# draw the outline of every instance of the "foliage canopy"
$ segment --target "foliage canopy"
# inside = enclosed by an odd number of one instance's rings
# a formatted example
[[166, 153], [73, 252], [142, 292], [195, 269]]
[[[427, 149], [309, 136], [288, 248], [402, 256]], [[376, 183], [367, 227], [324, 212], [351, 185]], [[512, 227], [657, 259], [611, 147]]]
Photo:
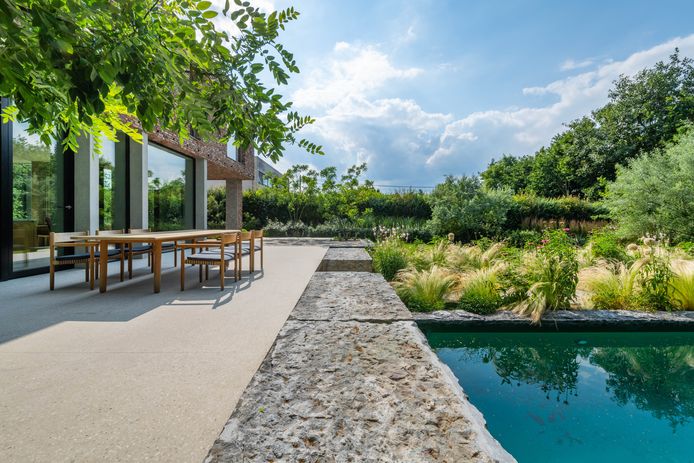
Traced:
[[[234, 34], [219, 30], [213, 20], [219, 16], [209, 1], [165, 0], [1, 0], [0, 8], [0, 95], [11, 99], [14, 105], [3, 109], [3, 119], [27, 121], [32, 131], [39, 133], [47, 145], [54, 134], [65, 133], [65, 145], [75, 151], [79, 135], [92, 134], [97, 142], [101, 133], [114, 140], [117, 129], [137, 138], [138, 134], [120, 115], [135, 116], [147, 132], [157, 125], [175, 131], [182, 140], [192, 135], [234, 140], [236, 146], [250, 146], [274, 160], [281, 157], [284, 144], [297, 142], [294, 134], [313, 119], [291, 111], [291, 103], [262, 82], [261, 75], [268, 72], [277, 85], [286, 84], [290, 74], [299, 72], [292, 54], [277, 41], [280, 31], [300, 14], [292, 8], [267, 14], [250, 5], [249, 1], [227, 0], [223, 13], [238, 31]], [[321, 147], [302, 139], [297, 143], [313, 153], [322, 153]]]

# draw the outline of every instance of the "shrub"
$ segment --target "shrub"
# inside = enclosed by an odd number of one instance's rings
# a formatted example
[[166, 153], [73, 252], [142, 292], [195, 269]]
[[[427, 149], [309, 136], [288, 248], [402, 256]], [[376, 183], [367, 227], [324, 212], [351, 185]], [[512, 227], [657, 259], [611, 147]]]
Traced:
[[627, 167], [618, 167], [616, 180], [607, 186], [605, 204], [618, 225], [619, 234], [626, 238], [635, 238], [649, 234], [653, 236], [664, 235], [674, 242], [694, 240], [694, 229], [691, 225], [694, 220], [694, 208], [691, 203], [694, 196], [694, 130], [691, 130], [663, 152], [656, 152], [633, 159]]
[[490, 314], [496, 312], [504, 302], [501, 295], [502, 288], [498, 276], [499, 268], [485, 268], [487, 269], [473, 271], [463, 276], [461, 283], [460, 297], [457, 308], [478, 314]]
[[684, 241], [686, 242], [681, 242], [676, 246], [680, 249], [686, 254], [691, 257], [694, 257], [694, 242], [688, 241]]
[[520, 248], [524, 248], [528, 245], [535, 245], [541, 241], [542, 237], [542, 233], [535, 230], [513, 230], [508, 233], [507, 232], [505, 241], [511, 246]]
[[505, 190], [485, 190], [477, 177], [464, 177], [456, 178], [449, 175], [444, 182], [436, 186], [430, 196], [432, 211], [431, 228], [433, 235], [444, 236], [454, 232], [456, 239], [464, 242], [485, 236], [492, 237], [502, 235], [508, 212], [512, 205], [513, 201], [511, 193]]
[[575, 296], [577, 282], [578, 266], [575, 247], [567, 233], [560, 230], [546, 231], [544, 238], [536, 250], [527, 252], [520, 270], [519, 286], [515, 288], [520, 300], [512, 304], [513, 311], [522, 315], [530, 316], [535, 323], [539, 322], [545, 310], [567, 309]]
[[622, 245], [617, 235], [612, 230], [606, 229], [594, 231], [591, 235], [589, 242], [591, 252], [594, 257], [623, 262], [628, 262], [632, 260], [626, 252], [624, 245]]
[[406, 250], [398, 240], [392, 239], [377, 243], [374, 247], [372, 253], [374, 268], [377, 272], [381, 273], [387, 281], [392, 281], [399, 271], [407, 267], [408, 263]]
[[644, 308], [654, 310], [668, 310], [672, 308], [670, 301], [670, 288], [673, 276], [669, 261], [666, 255], [659, 255], [654, 253], [645, 258], [645, 263], [641, 269], [640, 281], [641, 287], [641, 291], [639, 295], [639, 302]]
[[406, 305], [412, 310], [425, 312], [444, 309], [446, 305], [446, 300], [454, 286], [456, 280], [454, 275], [449, 271], [434, 265], [430, 270], [419, 270], [412, 268], [407, 270], [401, 271], [398, 275], [394, 286], [397, 293]]

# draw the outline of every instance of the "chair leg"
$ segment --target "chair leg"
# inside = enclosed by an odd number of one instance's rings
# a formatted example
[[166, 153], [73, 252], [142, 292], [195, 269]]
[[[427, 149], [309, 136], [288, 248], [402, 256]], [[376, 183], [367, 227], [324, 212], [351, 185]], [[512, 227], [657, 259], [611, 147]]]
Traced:
[[50, 282], [49, 287], [50, 285], [50, 290], [54, 290], [55, 276], [55, 270], [53, 262], [51, 258], [50, 265]]
[[132, 279], [133, 263], [133, 253], [131, 249], [128, 254], [128, 279]]
[[209, 265], [205, 265], [205, 280], [209, 280]]
[[152, 267], [151, 258], [152, 260], [152, 251], [149, 251], [147, 255], [147, 263], [148, 267]]
[[220, 290], [223, 291], [224, 289], [224, 282], [225, 276], [226, 262], [221, 260], [219, 268], [220, 286]]
[[120, 281], [123, 282], [124, 280], [124, 274], [125, 256], [124, 249], [121, 245], [120, 260]]
[[90, 290], [93, 290], [95, 285], [97, 263], [92, 253], [90, 256], [90, 260], [87, 265], [88, 265], [90, 273]]
[[260, 252], [261, 258], [261, 270], [263, 270], [264, 266], [263, 268], [264, 253], [264, 249], [262, 245], [261, 246]]
[[202, 283], [203, 279], [203, 273], [202, 264], [200, 264], [199, 267], [199, 282]]
[[175, 251], [175, 246], [174, 248], [174, 267], [176, 267], [178, 265], [177, 260], [178, 260], [177, 257], [177, 253]]
[[[185, 250], [181, 249], [181, 264], [180, 281], [180, 285], [181, 291], [184, 291], [185, 273], [185, 266], [184, 251]], [[175, 250], [174, 253], [176, 254]]]

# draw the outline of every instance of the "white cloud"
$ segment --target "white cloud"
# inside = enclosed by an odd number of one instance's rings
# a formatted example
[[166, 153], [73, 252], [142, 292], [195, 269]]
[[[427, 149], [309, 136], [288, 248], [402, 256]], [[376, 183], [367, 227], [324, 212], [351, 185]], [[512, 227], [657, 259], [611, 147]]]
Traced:
[[383, 98], [383, 91], [387, 89], [391, 94], [398, 85], [424, 75], [421, 69], [397, 67], [389, 56], [376, 47], [343, 43], [338, 45], [326, 61], [325, 71], [312, 71], [292, 97], [296, 104], [318, 118], [316, 124], [307, 129], [306, 136], [323, 145], [328, 155], [315, 161], [319, 165], [337, 165], [343, 168], [357, 162], [369, 162], [369, 176], [381, 184], [432, 185], [440, 181], [443, 174], [473, 174], [484, 169], [491, 159], [506, 153], [514, 155], [530, 154], [550, 141], [553, 136], [563, 130], [563, 125], [605, 104], [612, 82], [621, 75], [631, 75], [669, 56], [679, 46], [682, 56], [694, 56], [694, 35], [689, 35], [633, 54], [621, 61], [603, 62], [592, 70], [578, 73], [556, 81], [519, 90], [526, 95], [552, 95], [551, 102], [543, 105], [481, 111], [457, 118], [450, 114], [427, 112], [417, 101], [401, 98]]
[[567, 71], [585, 68], [590, 66], [596, 62], [592, 59], [587, 59], [579, 61], [576, 61], [572, 59], [568, 59], [561, 64], [560, 70]]
[[406, 68], [400, 68], [393, 65], [387, 55], [371, 45], [363, 46], [338, 41], [334, 47], [332, 56], [325, 65], [310, 72], [302, 87], [293, 94], [292, 99], [297, 107], [310, 108], [327, 108], [337, 104], [346, 99], [357, 97], [363, 97], [380, 88], [389, 81], [400, 79], [407, 79], [415, 77], [421, 74], [422, 70], [414, 67]]
[[[607, 94], [613, 83], [621, 75], [631, 75], [662, 60], [666, 60], [677, 46], [684, 56], [694, 56], [694, 34], [686, 37], [674, 39], [646, 50], [635, 53], [621, 61], [613, 61], [600, 65], [593, 71], [585, 72], [552, 82], [542, 87], [533, 87], [522, 89], [525, 95], [554, 95], [558, 100], [545, 106], [476, 112], [450, 123], [445, 129], [439, 146], [427, 159], [427, 164], [433, 165], [454, 163], [464, 167], [468, 174], [484, 168], [491, 158], [506, 153], [517, 155], [528, 154], [549, 143], [550, 139], [563, 129], [563, 124], [586, 114], [607, 102]], [[467, 139], [460, 134], [473, 134], [475, 139]]]

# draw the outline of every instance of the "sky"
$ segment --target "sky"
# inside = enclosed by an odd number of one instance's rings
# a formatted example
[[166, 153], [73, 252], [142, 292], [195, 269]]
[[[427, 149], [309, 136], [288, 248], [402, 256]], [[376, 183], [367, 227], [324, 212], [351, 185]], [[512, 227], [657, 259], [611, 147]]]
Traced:
[[605, 104], [612, 82], [620, 75], [631, 75], [666, 58], [679, 46], [681, 55], [694, 58], [694, 1], [591, 1], [570, 2], [505, 0], [452, 1], [436, 0], [261, 0], [255, 2], [265, 10], [295, 7], [301, 14], [298, 20], [289, 24], [278, 40], [294, 54], [301, 73], [293, 76], [288, 86], [279, 89], [300, 113], [314, 116], [317, 121], [300, 135], [324, 146], [325, 156], [315, 156], [291, 146], [278, 166], [281, 170], [298, 163], [320, 168], [336, 165], [341, 171], [356, 163], [367, 162], [368, 176], [378, 185], [433, 186], [447, 175], [473, 175], [483, 170], [491, 160], [505, 154], [530, 155], [563, 129], [563, 125]]

